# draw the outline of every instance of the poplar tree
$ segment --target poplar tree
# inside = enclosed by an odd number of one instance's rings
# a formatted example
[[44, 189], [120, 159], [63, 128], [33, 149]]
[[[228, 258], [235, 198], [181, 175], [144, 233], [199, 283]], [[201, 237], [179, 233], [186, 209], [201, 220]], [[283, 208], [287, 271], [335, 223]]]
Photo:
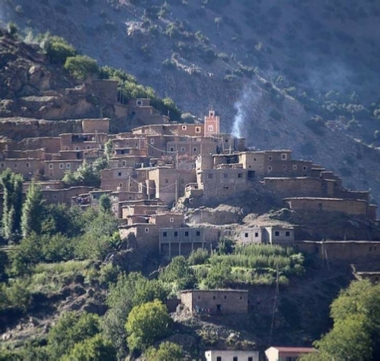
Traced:
[[22, 187], [23, 179], [21, 175], [13, 173], [10, 169], [6, 169], [0, 176], [0, 183], [3, 189], [3, 210], [2, 219], [3, 237], [8, 240], [15, 240], [19, 237], [20, 233], [21, 224], [22, 202]]
[[41, 227], [43, 219], [45, 209], [43, 195], [41, 190], [39, 186], [34, 183], [34, 180], [29, 187], [25, 202], [22, 209], [21, 228], [23, 237], [27, 237], [32, 233], [41, 234]]

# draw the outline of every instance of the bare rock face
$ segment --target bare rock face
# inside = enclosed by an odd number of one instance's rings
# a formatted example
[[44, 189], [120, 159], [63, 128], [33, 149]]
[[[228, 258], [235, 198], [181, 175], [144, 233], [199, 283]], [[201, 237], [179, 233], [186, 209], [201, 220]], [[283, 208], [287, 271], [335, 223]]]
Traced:
[[34, 65], [29, 68], [29, 83], [35, 87], [41, 90], [47, 90], [51, 88], [51, 74], [48, 72], [46, 70], [43, 66], [39, 65]]
[[243, 211], [240, 207], [235, 207], [222, 204], [215, 208], [202, 207], [194, 210], [189, 211], [187, 221], [189, 223], [206, 223], [214, 225], [224, 225], [228, 224], [239, 223], [243, 216]]

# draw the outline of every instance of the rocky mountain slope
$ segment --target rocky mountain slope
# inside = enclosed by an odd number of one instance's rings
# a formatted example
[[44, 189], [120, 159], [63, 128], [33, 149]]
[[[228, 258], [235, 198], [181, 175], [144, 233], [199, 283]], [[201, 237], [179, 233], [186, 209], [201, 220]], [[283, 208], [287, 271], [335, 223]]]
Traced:
[[379, 158], [377, 139], [379, 126], [377, 103], [378, 99], [378, 84], [376, 80], [379, 66], [377, 59], [380, 49], [375, 37], [380, 11], [380, 6], [372, 1], [361, 2], [337, 0], [328, 2], [309, 1], [303, 2], [244, 0], [207, 1], [153, 0], [86, 0], [78, 1], [40, 0], [32, 4], [25, 0], [9, 0], [0, 4], [0, 17], [4, 24], [12, 20], [25, 32], [27, 40], [32, 41], [36, 34], [48, 31], [65, 38], [81, 51], [97, 59], [99, 64], [123, 68], [137, 77], [139, 81], [154, 88], [159, 95], [172, 97], [183, 109], [201, 117], [211, 105], [221, 114], [223, 130], [246, 136], [248, 144], [258, 149], [279, 148], [292, 148], [298, 157], [314, 160], [339, 173], [350, 187], [360, 189], [371, 189], [376, 200], [380, 198], [379, 176], [376, 165]]

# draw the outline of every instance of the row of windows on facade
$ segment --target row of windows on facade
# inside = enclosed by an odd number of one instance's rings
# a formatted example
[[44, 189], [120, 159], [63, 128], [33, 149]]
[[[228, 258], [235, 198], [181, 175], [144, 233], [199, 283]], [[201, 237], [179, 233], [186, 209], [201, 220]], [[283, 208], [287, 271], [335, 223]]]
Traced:
[[[227, 179], [228, 178], [228, 174], [227, 173], [223, 173], [223, 178]], [[211, 174], [208, 174], [208, 179], [213, 179], [213, 174], [209, 173]], [[243, 173], [238, 173], [238, 178], [243, 178]]]
[[[273, 234], [277, 237], [280, 236], [280, 232], [279, 231], [275, 231], [275, 234]], [[285, 234], [286, 237], [290, 237], [290, 231], [286, 231]], [[254, 235], [256, 238], [259, 237], [259, 233], [257, 232], [256, 231]], [[248, 238], [249, 237], [249, 233], [245, 233], [245, 238]]]
[[[201, 236], [201, 232], [200, 231], [196, 231], [196, 237], [200, 237]], [[189, 237], [189, 232], [187, 231], [185, 231], [184, 234], [185, 237]], [[178, 233], [176, 230], [173, 234], [174, 237], [178, 237]], [[167, 235], [167, 232], [163, 232], [163, 237], [167, 237], [168, 233]]]
[[[59, 169], [64, 169], [65, 167], [64, 163], [60, 163], [59, 165]], [[50, 163], [49, 165], [49, 169], [54, 169], [54, 164]], [[66, 168], [69, 169], [71, 168], [71, 164], [70, 163], [66, 163]]]
[[[75, 150], [79, 151], [81, 149], [77, 146], [76, 145]], [[92, 149], [92, 147], [90, 146], [86, 146], [86, 149]], [[67, 151], [70, 149], [67, 147], [65, 147], [65, 150]]]
[[[226, 300], [228, 298], [227, 295], [224, 295], [223, 299], [224, 298]], [[201, 296], [197, 296], [197, 299], [200, 300], [201, 300]], [[243, 300], [243, 296], [238, 297], [241, 299], [239, 300]], [[216, 296], [213, 296], [213, 300], [216, 300]]]

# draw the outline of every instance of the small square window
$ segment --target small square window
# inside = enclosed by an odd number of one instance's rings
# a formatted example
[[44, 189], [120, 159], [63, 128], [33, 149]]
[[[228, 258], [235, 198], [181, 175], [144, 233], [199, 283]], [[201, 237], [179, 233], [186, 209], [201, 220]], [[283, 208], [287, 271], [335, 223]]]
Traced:
[[268, 166], [268, 171], [271, 172], [272, 171], [272, 167], [270, 166]]
[[199, 237], [200, 237], [200, 231], [196, 231], [196, 236]]
[[49, 164], [49, 169], [53, 169], [53, 164]]
[[184, 152], [185, 150], [185, 148], [183, 147], [181, 147], [181, 152]]
[[279, 236], [279, 231], [275, 231], [275, 236]]
[[16, 162], [14, 165], [14, 168], [18, 168], [18, 164]]
[[281, 159], [283, 160], [287, 160], [287, 155], [288, 154], [284, 153], [282, 154], [281, 155]]
[[0, 167], [3, 168], [5, 167], [5, 164], [4, 163], [0, 163]]
[[260, 235], [259, 234], [258, 232], [255, 232], [255, 236], [256, 238]]
[[256, 161], [256, 158], [252, 159], [255, 161]]
[[213, 125], [209, 125], [208, 127], [208, 131], [213, 131], [214, 127], [213, 129]]
[[145, 228], [145, 233], [149, 233], [149, 228]]
[[285, 231], [287, 232], [285, 233], [286, 237], [290, 237], [290, 232], [289, 231]]
[[193, 149], [194, 152], [197, 152], [197, 148], [195, 146]]
[[27, 162], [26, 164], [26, 168], [30, 168], [30, 163]]
[[224, 299], [227, 299], [227, 296], [225, 294]]
[[178, 237], [178, 232], [176, 230], [174, 233], [174, 237]]
[[249, 236], [249, 234], [247, 233], [245, 233], [245, 238], [248, 238]]
[[60, 163], [59, 166], [60, 169], [64, 169], [64, 164], [62, 163]]
[[238, 173], [238, 178], [243, 178], [243, 174], [242, 173]]
[[269, 156], [269, 161], [272, 161], [273, 157], [272, 159], [272, 156]]
[[122, 175], [122, 173], [120, 172], [118, 172], [118, 176], [121, 177]]
[[303, 170], [306, 171], [307, 170], [307, 166], [303, 166]]
[[201, 132], [201, 128], [200, 127], [196, 127], [195, 130], [196, 133], [200, 133]]
[[71, 168], [71, 164], [70, 163], [66, 163], [66, 168], [69, 169]]
[[154, 139], [152, 137], [150, 140], [150, 144], [154, 144]]
[[165, 183], [168, 184], [169, 182], [169, 180], [167, 179], [165, 179]]
[[171, 224], [172, 223], [174, 222], [174, 218], [172, 216], [170, 219]]
[[189, 232], [187, 231], [185, 231], [185, 237], [188, 237], [189, 236]]
[[173, 152], [174, 151], [174, 147], [170, 147], [170, 151]]
[[163, 237], [167, 237], [167, 232], [163, 232]]
[[293, 170], [297, 170], [297, 165], [293, 165]]

